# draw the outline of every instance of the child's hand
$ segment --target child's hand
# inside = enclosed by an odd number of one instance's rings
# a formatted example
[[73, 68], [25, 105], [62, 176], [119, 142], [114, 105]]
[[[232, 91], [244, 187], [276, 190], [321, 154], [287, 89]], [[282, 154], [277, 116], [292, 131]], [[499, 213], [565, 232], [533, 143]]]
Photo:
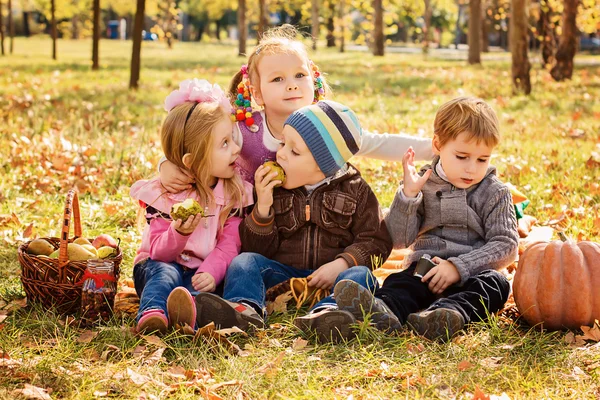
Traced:
[[194, 216], [190, 216], [184, 223], [182, 220], [174, 220], [172, 223], [175, 230], [182, 235], [186, 236], [191, 234], [195, 229], [200, 222], [203, 217], [200, 213]]
[[414, 165], [414, 158], [415, 154], [413, 149], [410, 147], [405, 153], [402, 160], [404, 175], [403, 192], [406, 197], [413, 198], [417, 196], [433, 171], [432, 169], [428, 170], [423, 176], [420, 176]]
[[270, 209], [273, 203], [273, 190], [276, 185], [282, 183], [280, 180], [273, 180], [277, 175], [277, 171], [271, 171], [271, 167], [265, 167], [261, 165], [257, 170], [255, 174], [255, 187], [257, 195], [257, 201], [256, 205], [258, 213], [261, 217], [268, 217]]
[[181, 169], [179, 167], [167, 160], [161, 164], [159, 174], [160, 183], [171, 193], [177, 193], [191, 188], [191, 184], [194, 183], [194, 179], [189, 172]]
[[314, 287], [321, 289], [330, 289], [334, 286], [335, 281], [340, 273], [348, 269], [349, 267], [348, 263], [342, 258], [338, 258], [338, 259], [323, 265], [314, 272], [309, 276], [308, 285]]
[[216, 286], [214, 277], [210, 273], [206, 272], [200, 272], [195, 274], [192, 278], [191, 283], [195, 290], [202, 292], [212, 292], [215, 290]]
[[451, 285], [460, 281], [460, 275], [456, 267], [449, 261], [441, 259], [439, 257], [435, 257], [431, 260], [438, 265], [434, 267], [420, 280], [425, 284], [429, 279], [428, 289], [435, 294], [440, 294]]

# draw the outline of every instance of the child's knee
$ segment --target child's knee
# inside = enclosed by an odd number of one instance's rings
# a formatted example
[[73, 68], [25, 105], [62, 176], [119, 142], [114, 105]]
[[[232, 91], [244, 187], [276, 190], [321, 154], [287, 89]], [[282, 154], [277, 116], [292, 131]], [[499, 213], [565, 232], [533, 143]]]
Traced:
[[354, 266], [341, 273], [337, 280], [346, 279], [352, 280], [368, 288], [373, 288], [378, 286], [376, 278], [372, 274], [370, 269], [364, 266]]
[[257, 267], [257, 263], [262, 256], [256, 253], [241, 253], [233, 259], [227, 270], [227, 275], [236, 274], [243, 274], [245, 275], [254, 271]]

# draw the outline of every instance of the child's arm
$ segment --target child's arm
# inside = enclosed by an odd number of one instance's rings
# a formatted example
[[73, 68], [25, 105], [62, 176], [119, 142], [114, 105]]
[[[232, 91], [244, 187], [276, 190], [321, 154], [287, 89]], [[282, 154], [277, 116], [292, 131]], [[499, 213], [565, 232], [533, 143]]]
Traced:
[[457, 268], [460, 275], [460, 285], [464, 284], [468, 278], [484, 270], [502, 268], [515, 260], [518, 252], [518, 238], [517, 223], [510, 190], [503, 185], [487, 202], [484, 214], [485, 245], [466, 254], [447, 259]]
[[[216, 246], [205, 259], [202, 264], [197, 270], [196, 275], [192, 279], [192, 283], [195, 289], [201, 291], [214, 291], [215, 287], [219, 285], [223, 279], [227, 269], [234, 257], [238, 255], [241, 249], [241, 244], [239, 232], [239, 227], [242, 221], [241, 217], [231, 217], [226, 220], [224, 227], [217, 238], [217, 242]], [[204, 273], [210, 274], [213, 279], [207, 286], [203, 286], [199, 276]]]
[[277, 175], [276, 171], [271, 172], [270, 167], [265, 167], [261, 165], [257, 170], [255, 174], [255, 187], [257, 199], [252, 211], [244, 220], [240, 227], [240, 234], [243, 252], [252, 252], [260, 254], [268, 258], [273, 257], [279, 246], [279, 240], [277, 228], [274, 222], [274, 213], [272, 208], [273, 200], [273, 190], [275, 185], [282, 182], [278, 180], [273, 180]]
[[412, 244], [416, 238], [420, 228], [421, 222], [421, 217], [419, 210], [423, 198], [421, 190], [432, 173], [431, 169], [425, 172], [423, 176], [419, 175], [414, 165], [415, 152], [410, 147], [405, 153], [402, 159], [404, 175], [403, 184], [397, 191], [389, 212], [385, 219], [387, 227], [393, 241], [394, 248], [406, 248]]
[[174, 262], [179, 254], [184, 250], [190, 234], [191, 234], [202, 218], [200, 214], [190, 218], [184, 223], [180, 221], [171, 221], [161, 218], [155, 218], [150, 221], [149, 234], [150, 247], [149, 251], [149, 255], [151, 259], [164, 262]]
[[159, 177], [161, 185], [171, 193], [178, 193], [182, 191], [190, 189], [192, 184], [194, 181], [193, 177], [186, 171], [181, 169], [170, 161], [165, 159], [163, 162], [162, 158], [159, 164]]
[[410, 146], [414, 149], [416, 159], [429, 161], [433, 158], [432, 141], [430, 138], [423, 138], [402, 134], [391, 134], [387, 133], [381, 134], [373, 133], [363, 130], [363, 134], [360, 149], [356, 155], [371, 158], [389, 161], [402, 161], [402, 156]]

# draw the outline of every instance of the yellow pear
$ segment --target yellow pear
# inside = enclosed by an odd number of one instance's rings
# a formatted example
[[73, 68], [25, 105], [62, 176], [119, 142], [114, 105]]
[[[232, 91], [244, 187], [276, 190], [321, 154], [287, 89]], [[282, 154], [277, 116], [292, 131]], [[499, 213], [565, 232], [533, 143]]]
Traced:
[[91, 243], [89, 244], [82, 244], [81, 246], [87, 250], [91, 253], [97, 256], [98, 255], [97, 250]]
[[101, 260], [106, 258], [115, 256], [117, 254], [117, 250], [115, 248], [108, 246], [103, 246], [98, 249], [98, 256]]
[[57, 249], [48, 256], [49, 258], [58, 259], [59, 253], [59, 251], [61, 250]]
[[26, 250], [28, 254], [37, 255], [44, 255], [49, 256], [54, 250], [54, 246], [47, 241], [43, 239], [36, 239], [30, 242]]
[[79, 237], [73, 241], [73, 243], [81, 245], [92, 245], [92, 244], [88, 239], [81, 237]]
[[97, 256], [86, 249], [81, 245], [74, 243], [68, 243], [68, 259], [72, 261], [81, 261], [98, 258]]

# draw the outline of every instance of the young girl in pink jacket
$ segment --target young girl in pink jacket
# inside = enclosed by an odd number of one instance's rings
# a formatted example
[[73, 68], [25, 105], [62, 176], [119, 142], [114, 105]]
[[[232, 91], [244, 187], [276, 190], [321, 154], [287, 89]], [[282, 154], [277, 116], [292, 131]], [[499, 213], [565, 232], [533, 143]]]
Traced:
[[[137, 328], [139, 332], [158, 331], [164, 334], [168, 327], [187, 324], [194, 328], [196, 313], [193, 296], [200, 292], [213, 292], [223, 279], [227, 268], [233, 258], [239, 253], [241, 245], [238, 230], [244, 206], [252, 204], [252, 186], [241, 179], [236, 171], [235, 164], [241, 150], [232, 138], [233, 124], [230, 118], [231, 108], [228, 98], [218, 85], [212, 85], [205, 80], [194, 79], [181, 82], [180, 89], [172, 92], [165, 101], [165, 109], [169, 112], [162, 126], [161, 138], [163, 151], [168, 160], [195, 178], [191, 189], [176, 194], [168, 193], [157, 178], [137, 181], [131, 188], [131, 195], [145, 210], [147, 225], [143, 234], [141, 246], [134, 261], [134, 284], [140, 299]], [[172, 219], [170, 213], [173, 205], [189, 198], [195, 199], [203, 208], [203, 213], [191, 216], [185, 221]]]

